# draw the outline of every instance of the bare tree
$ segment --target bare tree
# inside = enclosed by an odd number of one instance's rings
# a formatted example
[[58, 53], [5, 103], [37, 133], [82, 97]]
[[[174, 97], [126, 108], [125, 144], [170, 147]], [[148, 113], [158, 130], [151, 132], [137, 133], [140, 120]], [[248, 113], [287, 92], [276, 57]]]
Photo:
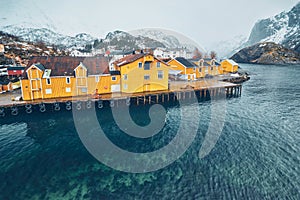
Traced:
[[216, 59], [217, 57], [217, 53], [215, 51], [211, 51], [210, 54], [211, 59]]
[[193, 53], [193, 59], [202, 59], [203, 57], [203, 53], [197, 48], [196, 47]]

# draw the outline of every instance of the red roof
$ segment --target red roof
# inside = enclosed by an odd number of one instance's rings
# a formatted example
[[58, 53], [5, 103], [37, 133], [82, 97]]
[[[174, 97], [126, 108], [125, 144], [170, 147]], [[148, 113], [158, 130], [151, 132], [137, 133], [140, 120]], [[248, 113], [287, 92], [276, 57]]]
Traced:
[[[51, 69], [51, 76], [73, 76], [74, 74], [74, 69], [80, 65], [80, 63], [84, 63], [83, 64], [88, 70], [88, 74], [90, 75], [105, 74], [109, 74], [109, 62], [108, 58], [103, 56], [89, 57], [72, 57], [68, 56], [50, 57], [43, 56], [39, 57], [32, 57], [29, 62], [26, 68], [25, 73], [28, 68], [34, 64], [38, 63], [42, 64], [45, 68], [46, 69]], [[26, 77], [26, 73], [23, 75]]]
[[115, 64], [120, 67], [121, 66], [122, 66], [135, 61], [143, 57], [149, 55], [147, 54], [132, 54], [128, 55], [114, 62], [114, 64]]

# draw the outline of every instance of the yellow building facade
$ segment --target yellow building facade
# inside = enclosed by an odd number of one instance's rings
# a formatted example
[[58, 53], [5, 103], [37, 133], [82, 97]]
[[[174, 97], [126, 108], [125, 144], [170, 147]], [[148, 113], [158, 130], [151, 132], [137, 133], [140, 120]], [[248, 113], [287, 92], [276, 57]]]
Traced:
[[180, 74], [185, 76], [183, 76], [185, 80], [196, 80], [196, 79], [201, 77], [205, 72], [203, 72], [202, 67], [200, 71], [199, 67], [194, 63], [189, 61], [184, 58], [180, 57], [178, 57], [169, 61], [168, 63], [173, 70], [181, 71]]
[[238, 64], [234, 61], [230, 59], [225, 59], [227, 60], [223, 60], [221, 63], [221, 68], [223, 69], [224, 73], [236, 73], [238, 70]]
[[[85, 63], [89, 63], [92, 65], [83, 64], [81, 61], [75, 68], [73, 64], [78, 62], [78, 58], [56, 58], [52, 60], [58, 63], [53, 63], [51, 59], [44, 60], [41, 58], [44, 64], [38, 63], [31, 64], [25, 71], [26, 75], [21, 81], [22, 98], [25, 100], [45, 99], [56, 98], [80, 96], [91, 95], [97, 95], [122, 92], [127, 93], [134, 93], [154, 91], [168, 90], [168, 78], [169, 66], [162, 61], [156, 58], [151, 54], [136, 54], [130, 55], [114, 62], [114, 70], [109, 71], [107, 62], [107, 69], [105, 68], [99, 63], [92, 60]], [[99, 70], [99, 68], [103, 68], [103, 70]]]
[[146, 54], [140, 53], [142, 54], [137, 54], [129, 55], [113, 63], [116, 71], [120, 71], [121, 80], [120, 81], [120, 88], [121, 92], [126, 93], [136, 93], [153, 91], [157, 91], [168, 90], [168, 78], [169, 66], [162, 61], [156, 58], [151, 54]]
[[113, 84], [119, 83], [120, 79], [120, 76], [111, 76], [110, 74], [88, 75], [87, 73], [87, 69], [82, 63], [74, 69], [74, 76], [51, 76], [51, 72], [44, 67], [43, 65], [39, 64], [34, 64], [26, 70], [27, 78], [21, 80], [21, 88], [23, 101], [24, 100], [47, 99], [52, 98], [56, 98], [77, 96], [88, 95], [92, 95], [96, 93], [101, 94], [111, 93], [112, 91], [111, 85]]

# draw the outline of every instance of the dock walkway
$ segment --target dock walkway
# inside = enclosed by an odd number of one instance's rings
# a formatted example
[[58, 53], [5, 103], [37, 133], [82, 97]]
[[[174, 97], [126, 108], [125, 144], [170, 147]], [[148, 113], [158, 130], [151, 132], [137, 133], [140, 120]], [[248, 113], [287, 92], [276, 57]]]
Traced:
[[158, 103], [162, 103], [171, 101], [175, 101], [182, 98], [187, 99], [193, 96], [200, 100], [207, 100], [214, 96], [220, 95], [222, 91], [225, 92], [226, 97], [240, 97], [242, 92], [242, 87], [240, 84], [236, 84], [214, 80], [207, 80], [203, 81], [173, 81], [169, 83], [169, 90], [161, 91], [147, 92], [130, 94], [126, 93], [115, 93], [99, 95], [99, 99], [92, 96], [80, 96], [63, 98], [47, 99], [43, 99], [28, 101], [17, 101], [12, 99], [21, 96], [21, 91], [16, 91], [4, 94], [0, 94], [0, 116], [4, 117], [6, 114], [17, 115], [21, 109], [29, 114], [34, 110], [39, 110], [40, 112], [44, 112], [50, 109], [56, 111], [60, 111], [62, 106], [67, 110], [73, 109], [72, 106], [74, 103], [78, 110], [83, 109], [88, 109], [92, 107], [92, 102], [95, 102], [95, 106], [101, 108], [107, 105], [111, 107], [123, 104], [128, 106], [132, 104], [136, 105]]

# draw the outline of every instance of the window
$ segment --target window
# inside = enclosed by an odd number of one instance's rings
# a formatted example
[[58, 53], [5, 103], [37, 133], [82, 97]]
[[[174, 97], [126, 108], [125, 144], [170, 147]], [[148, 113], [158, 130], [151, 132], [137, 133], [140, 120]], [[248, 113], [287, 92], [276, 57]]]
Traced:
[[99, 76], [95, 76], [95, 80], [97, 84], [100, 80], [100, 77]]
[[199, 68], [199, 72], [201, 73], [202, 72], [202, 68]]
[[69, 84], [70, 84], [71, 80], [70, 81], [70, 77], [66, 77], [66, 83]]
[[196, 67], [194, 67], [193, 70], [196, 71]]
[[160, 68], [161, 63], [159, 62], [157, 62], [157, 68]]
[[211, 67], [211, 71], [213, 71], [213, 67]]
[[150, 80], [150, 75], [144, 75], [144, 80]]
[[127, 84], [123, 84], [123, 89], [126, 90], [128, 89], [128, 85]]
[[81, 92], [83, 93], [87, 93], [87, 88], [81, 88]]
[[123, 80], [127, 80], [128, 79], [128, 75], [126, 74], [123, 75]]
[[164, 75], [163, 71], [159, 70], [161, 71], [158, 71], [158, 79], [163, 79], [163, 75]]
[[142, 62], [139, 62], [138, 64], [138, 68], [142, 68]]
[[112, 81], [116, 81], [116, 76], [112, 76], [111, 79]]
[[45, 90], [46, 94], [52, 94], [52, 89], [47, 89]]
[[67, 93], [70, 93], [71, 92], [71, 88], [69, 87], [67, 87], [66, 90]]
[[49, 78], [46, 79], [46, 84], [49, 85], [51, 85], [51, 79]]
[[144, 70], [150, 70], [150, 66], [151, 62], [145, 62], [144, 66]]

